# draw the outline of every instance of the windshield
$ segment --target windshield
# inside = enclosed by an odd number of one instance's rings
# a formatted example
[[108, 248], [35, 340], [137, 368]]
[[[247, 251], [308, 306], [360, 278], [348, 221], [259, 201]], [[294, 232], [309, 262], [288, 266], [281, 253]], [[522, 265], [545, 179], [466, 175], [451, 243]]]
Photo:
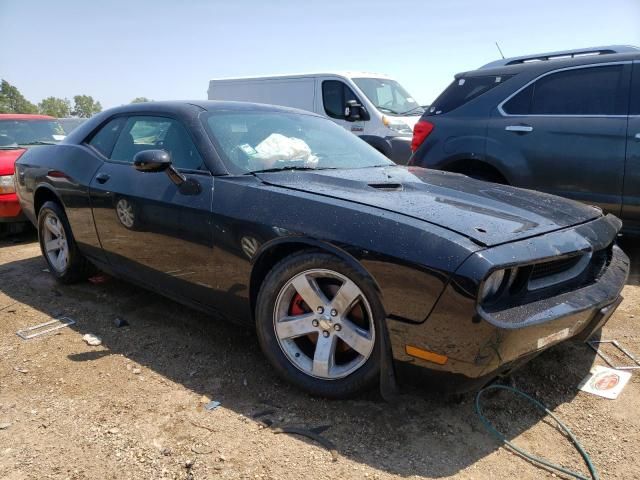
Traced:
[[45, 119], [35, 120], [16, 120], [9, 119], [5, 120], [0, 120], [0, 145], [7, 146], [29, 145], [43, 143], [55, 143], [60, 141], [65, 138], [65, 133], [58, 121]]
[[205, 119], [204, 124], [229, 170], [233, 173], [248, 173], [268, 170], [358, 168], [392, 165], [391, 161], [359, 138], [327, 119], [310, 115], [278, 112], [231, 112], [210, 113]]
[[420, 115], [425, 112], [422, 108], [399, 83], [393, 80], [374, 78], [354, 78], [353, 81], [374, 105], [377, 109], [384, 113], [395, 115]]

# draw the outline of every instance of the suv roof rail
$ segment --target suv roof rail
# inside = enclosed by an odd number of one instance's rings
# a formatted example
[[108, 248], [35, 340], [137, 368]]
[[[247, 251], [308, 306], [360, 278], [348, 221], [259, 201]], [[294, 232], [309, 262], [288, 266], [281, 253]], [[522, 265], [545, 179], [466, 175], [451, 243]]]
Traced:
[[507, 58], [494, 61], [480, 67], [480, 69], [483, 69], [542, 61], [567, 59], [572, 58], [586, 56], [592, 56], [621, 53], [640, 53], [640, 48], [636, 46], [626, 45], [610, 45], [612, 46], [596, 47], [553, 52], [515, 57]]

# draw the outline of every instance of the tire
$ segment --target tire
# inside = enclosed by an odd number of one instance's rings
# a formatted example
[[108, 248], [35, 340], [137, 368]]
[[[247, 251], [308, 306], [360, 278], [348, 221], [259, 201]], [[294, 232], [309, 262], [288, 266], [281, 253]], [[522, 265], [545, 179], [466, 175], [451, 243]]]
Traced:
[[[264, 354], [282, 378], [312, 395], [329, 398], [347, 398], [372, 387], [378, 382], [380, 370], [380, 341], [385, 315], [379, 295], [371, 279], [337, 257], [323, 252], [307, 251], [295, 254], [281, 261], [267, 275], [259, 291], [256, 307], [256, 325], [259, 342]], [[313, 298], [323, 303], [325, 311], [319, 312]], [[294, 319], [299, 322], [282, 322], [283, 318]], [[337, 292], [346, 292], [338, 298]], [[333, 352], [323, 356], [322, 352]], [[342, 308], [347, 302], [350, 306]]]
[[66, 284], [75, 283], [86, 279], [92, 273], [93, 268], [78, 249], [65, 213], [62, 207], [57, 202], [47, 201], [38, 212], [38, 237], [42, 254], [48, 264], [50, 273], [61, 283]]

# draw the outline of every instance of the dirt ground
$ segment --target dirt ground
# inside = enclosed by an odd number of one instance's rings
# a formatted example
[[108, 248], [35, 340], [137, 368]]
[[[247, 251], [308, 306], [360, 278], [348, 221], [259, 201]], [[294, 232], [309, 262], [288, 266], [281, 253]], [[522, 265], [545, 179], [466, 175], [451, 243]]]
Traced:
[[[47, 271], [33, 234], [18, 241], [0, 240], [0, 479], [155, 479], [159, 478], [336, 479], [448, 478], [465, 479], [508, 478], [535, 479], [555, 476], [500, 447], [486, 432], [474, 412], [473, 394], [450, 400], [418, 389], [404, 394], [398, 404], [385, 404], [374, 391], [351, 401], [329, 401], [309, 397], [279, 380], [267, 365], [252, 333], [214, 319], [116, 279], [99, 284], [57, 285]], [[554, 347], [513, 375], [516, 386], [541, 400], [566, 423], [586, 448], [603, 478], [640, 479], [640, 372], [636, 373], [617, 400], [608, 400], [577, 391], [577, 385], [594, 364], [604, 364], [586, 345], [569, 343]], [[578, 454], [545, 417], [505, 392], [487, 398], [487, 415], [521, 447], [573, 469], [587, 472]], [[634, 271], [624, 292], [625, 300], [603, 331], [603, 338], [616, 339], [640, 357], [640, 251], [631, 240], [622, 244], [634, 260]], [[15, 331], [63, 315], [77, 320], [76, 325], [27, 342], [18, 337]], [[274, 426], [327, 427], [321, 436], [336, 445], [337, 462], [325, 447], [303, 435], [277, 434], [258, 420], [272, 421]], [[81, 339], [86, 332], [102, 336], [102, 346], [91, 347]], [[211, 399], [222, 402], [220, 407], [208, 412], [203, 405]], [[115, 327], [116, 318], [125, 319], [130, 326]]]

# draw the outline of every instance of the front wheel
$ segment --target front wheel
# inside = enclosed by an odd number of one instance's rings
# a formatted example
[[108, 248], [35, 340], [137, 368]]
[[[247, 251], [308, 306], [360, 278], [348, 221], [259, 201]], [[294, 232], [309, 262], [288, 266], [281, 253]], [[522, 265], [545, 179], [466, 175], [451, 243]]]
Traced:
[[281, 376], [298, 387], [314, 395], [333, 398], [343, 398], [353, 395], [374, 385], [379, 376], [380, 363], [379, 340], [384, 317], [384, 310], [373, 282], [360, 272], [333, 255], [317, 252], [306, 252], [291, 256], [275, 266], [267, 276], [258, 295], [256, 314], [258, 336], [263, 352]]
[[91, 271], [91, 266], [78, 249], [65, 213], [62, 207], [57, 202], [47, 201], [38, 212], [38, 236], [42, 253], [48, 264], [50, 272], [59, 282], [67, 284], [86, 279]]

